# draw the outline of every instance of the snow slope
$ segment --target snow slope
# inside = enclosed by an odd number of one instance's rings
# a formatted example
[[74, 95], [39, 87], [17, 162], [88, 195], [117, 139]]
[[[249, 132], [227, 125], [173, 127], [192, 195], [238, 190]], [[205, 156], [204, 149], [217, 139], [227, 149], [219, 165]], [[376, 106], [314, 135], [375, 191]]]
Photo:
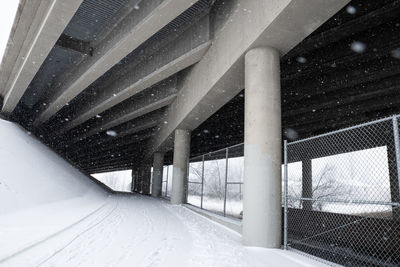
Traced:
[[280, 250], [247, 248], [242, 245], [240, 235], [193, 212], [182, 206], [174, 206], [165, 201], [145, 196], [121, 194], [109, 195], [93, 182], [13, 123], [0, 120], [0, 266], [164, 266], [319, 266], [323, 265], [300, 255]]
[[108, 194], [91, 180], [45, 146], [16, 124], [0, 119], [0, 259], [5, 258], [42, 240], [62, 230], [83, 218], [103, 205], [107, 198]]
[[86, 196], [104, 198], [106, 193], [98, 186], [94, 186], [93, 182], [68, 163], [37, 140], [16, 124], [0, 119], [0, 214], [9, 213], [43, 204], [68, 200], [74, 198], [80, 198]]

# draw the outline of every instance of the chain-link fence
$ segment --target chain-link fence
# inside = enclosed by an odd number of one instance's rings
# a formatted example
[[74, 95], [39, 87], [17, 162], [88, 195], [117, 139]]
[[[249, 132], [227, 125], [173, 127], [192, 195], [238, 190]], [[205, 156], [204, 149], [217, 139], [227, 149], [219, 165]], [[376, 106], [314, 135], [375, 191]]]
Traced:
[[284, 149], [284, 217], [284, 247], [296, 249], [340, 265], [353, 266], [400, 266], [400, 223], [399, 160], [399, 138], [398, 117], [393, 117], [290, 143], [285, 142]]
[[243, 144], [233, 146], [189, 159], [188, 184], [188, 203], [197, 207], [226, 216], [231, 216], [241, 218], [242, 214], [242, 197], [243, 175]]
[[[400, 266], [400, 193], [399, 182], [400, 166], [399, 117], [392, 117], [313, 137], [284, 144], [283, 183], [282, 205], [284, 210], [283, 241], [285, 248], [293, 249], [326, 260], [331, 263], [349, 266]], [[187, 197], [189, 204], [226, 216], [241, 218], [243, 213], [242, 197], [244, 162], [243, 154], [244, 143], [192, 158], [189, 162]], [[164, 166], [163, 196], [170, 197], [172, 166]]]

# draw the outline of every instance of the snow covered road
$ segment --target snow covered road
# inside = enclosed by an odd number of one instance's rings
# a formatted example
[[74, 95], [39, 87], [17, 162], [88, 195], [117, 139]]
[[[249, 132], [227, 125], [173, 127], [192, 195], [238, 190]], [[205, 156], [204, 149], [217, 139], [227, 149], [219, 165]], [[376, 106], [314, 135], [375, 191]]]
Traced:
[[248, 248], [242, 247], [240, 235], [201, 216], [182, 206], [172, 206], [168, 202], [137, 195], [115, 195], [109, 197], [101, 207], [77, 223], [41, 242], [13, 255], [7, 259], [0, 260], [0, 265], [5, 266], [269, 266], [315, 266], [321, 264], [296, 254], [279, 250]]

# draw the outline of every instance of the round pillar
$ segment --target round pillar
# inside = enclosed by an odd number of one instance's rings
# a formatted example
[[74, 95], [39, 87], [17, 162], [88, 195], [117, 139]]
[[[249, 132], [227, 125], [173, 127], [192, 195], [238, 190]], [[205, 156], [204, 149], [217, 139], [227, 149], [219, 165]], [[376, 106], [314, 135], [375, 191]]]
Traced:
[[244, 159], [244, 182], [243, 205], [243, 245], [271, 248], [277, 248], [281, 246], [281, 163], [281, 107], [280, 76], [280, 58], [279, 53], [275, 48], [264, 47], [252, 49], [245, 54], [245, 126]]
[[171, 204], [181, 204], [186, 203], [186, 195], [187, 175], [187, 171], [190, 152], [190, 131], [186, 130], [178, 129], [175, 132], [174, 150], [173, 161], [173, 174], [171, 196]]
[[152, 190], [151, 196], [155, 197], [161, 197], [162, 191], [162, 183], [163, 173], [164, 157], [164, 153], [157, 152], [154, 154], [153, 171]]

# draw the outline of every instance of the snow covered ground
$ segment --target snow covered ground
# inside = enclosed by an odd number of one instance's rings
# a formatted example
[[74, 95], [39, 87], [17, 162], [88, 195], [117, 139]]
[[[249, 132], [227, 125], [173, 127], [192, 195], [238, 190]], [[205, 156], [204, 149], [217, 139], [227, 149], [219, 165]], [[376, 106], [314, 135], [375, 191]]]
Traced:
[[[122, 195], [116, 195], [108, 198], [102, 207], [83, 219], [62, 231], [48, 238], [21, 251], [16, 251], [5, 258], [0, 258], [0, 265], [9, 266], [270, 266], [321, 266], [323, 265], [297, 254], [280, 250], [273, 250], [257, 248], [247, 248], [242, 246], [240, 235], [201, 216], [196, 214], [184, 207], [171, 205], [167, 202], [143, 196], [134, 195], [130, 196]], [[36, 230], [45, 235], [47, 222], [45, 219], [44, 224]], [[2, 238], [2, 242], [9, 244], [15, 241], [15, 239], [6, 240]]]
[[322, 265], [303, 256], [285, 251], [243, 247], [240, 235], [197, 214], [182, 206], [174, 206], [165, 201], [145, 196], [120, 194], [110, 195], [96, 184], [15, 124], [0, 119], [0, 266], [164, 266], [317, 266]]

